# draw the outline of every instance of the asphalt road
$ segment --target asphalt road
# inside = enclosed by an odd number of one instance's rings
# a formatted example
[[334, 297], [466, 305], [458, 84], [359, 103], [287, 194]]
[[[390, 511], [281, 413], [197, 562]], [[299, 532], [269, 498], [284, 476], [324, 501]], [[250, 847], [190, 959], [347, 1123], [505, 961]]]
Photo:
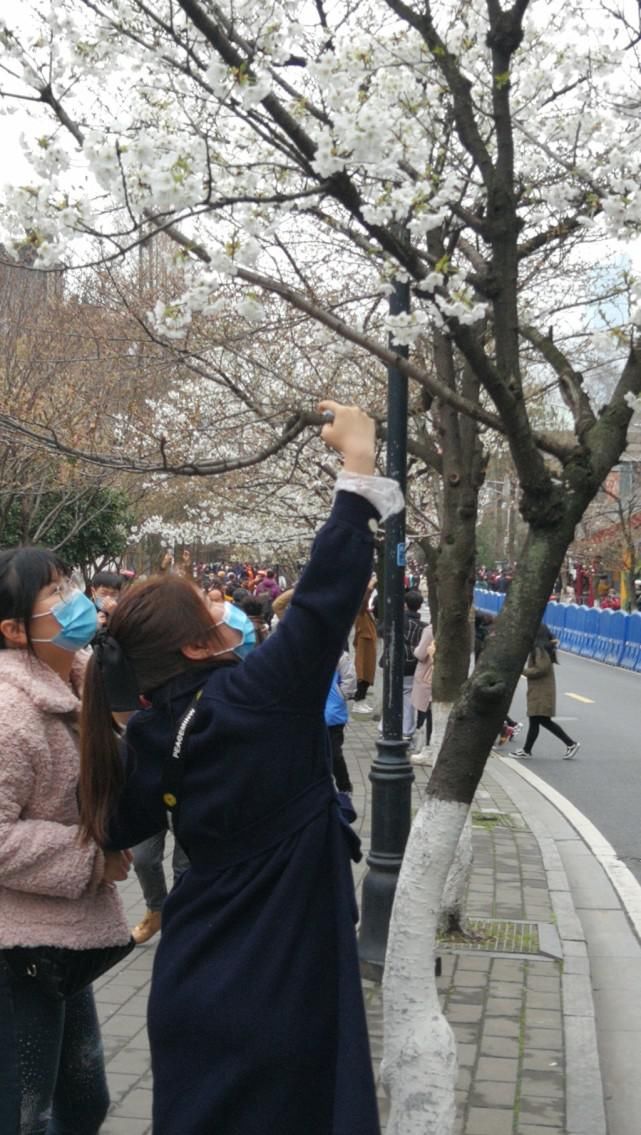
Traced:
[[[641, 675], [587, 660], [568, 653], [559, 652], [559, 664], [555, 669], [557, 692], [557, 720], [571, 737], [582, 744], [575, 760], [561, 760], [565, 746], [551, 734], [542, 728], [526, 766], [567, 797], [603, 834], [641, 883]], [[516, 741], [500, 750], [502, 754], [522, 746], [527, 729], [525, 702], [526, 682], [521, 678], [510, 714], [524, 723], [524, 729]]]

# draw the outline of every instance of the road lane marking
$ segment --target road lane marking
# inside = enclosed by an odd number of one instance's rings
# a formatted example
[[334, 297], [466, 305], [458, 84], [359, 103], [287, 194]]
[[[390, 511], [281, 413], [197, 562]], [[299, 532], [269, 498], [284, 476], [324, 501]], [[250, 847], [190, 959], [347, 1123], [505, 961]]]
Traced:
[[569, 692], [565, 692], [565, 696], [586, 704], [594, 704], [594, 699], [587, 698], [581, 695]]

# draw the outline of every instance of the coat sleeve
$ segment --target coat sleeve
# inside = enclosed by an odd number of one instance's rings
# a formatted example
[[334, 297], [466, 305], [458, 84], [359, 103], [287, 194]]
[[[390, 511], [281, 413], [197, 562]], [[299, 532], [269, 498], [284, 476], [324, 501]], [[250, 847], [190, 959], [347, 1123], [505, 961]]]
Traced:
[[24, 814], [31, 798], [37, 770], [38, 745], [46, 747], [47, 743], [44, 733], [40, 737], [31, 730], [27, 732], [17, 721], [12, 729], [12, 752], [5, 754], [0, 764], [0, 885], [17, 891], [73, 899], [77, 898], [97, 882], [97, 876], [101, 874], [102, 856], [95, 844], [81, 844], [78, 839], [78, 827], [47, 819], [25, 818]]
[[341, 693], [345, 699], [349, 699], [353, 697], [357, 688], [357, 679], [355, 667], [350, 656], [347, 652], [343, 652], [338, 663], [338, 669]]
[[329, 519], [317, 535], [308, 564], [296, 587], [290, 604], [276, 631], [242, 663], [233, 669], [226, 695], [229, 700], [255, 708], [280, 705], [293, 712], [317, 713], [322, 711], [332, 677], [371, 574], [374, 534], [377, 527], [377, 511], [367, 500], [353, 493], [338, 491]]
[[544, 649], [536, 648], [533, 665], [526, 665], [523, 672], [526, 678], [530, 680], [541, 678], [550, 672], [553, 664], [548, 652]]
[[[162, 763], [155, 759], [138, 758], [134, 749], [128, 743], [126, 734], [119, 742], [119, 748], [124, 767], [125, 783], [116, 808], [109, 821], [107, 850], [119, 850], [132, 847], [168, 828], [167, 812], [162, 802]], [[136, 725], [140, 725], [139, 715], [135, 714], [139, 721], [134, 721], [130, 727], [133, 734], [137, 734]]]
[[424, 629], [417, 645], [413, 652], [418, 661], [423, 662], [427, 660], [429, 654], [429, 650], [434, 640], [434, 638], [431, 626], [427, 625]]

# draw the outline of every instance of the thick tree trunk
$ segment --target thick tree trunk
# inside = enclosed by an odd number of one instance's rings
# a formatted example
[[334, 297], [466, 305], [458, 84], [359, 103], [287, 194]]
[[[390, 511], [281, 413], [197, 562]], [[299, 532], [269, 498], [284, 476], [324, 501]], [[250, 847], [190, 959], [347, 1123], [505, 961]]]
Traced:
[[[609, 421], [603, 419], [594, 427], [596, 456], [587, 462], [582, 452], [566, 466], [562, 491], [551, 480], [538, 498], [529, 502], [533, 524], [497, 628], [451, 712], [440, 753], [427, 788], [427, 798], [412, 829], [393, 908], [386, 961], [384, 1079], [392, 1101], [388, 1135], [450, 1135], [453, 1123], [452, 1061], [447, 1028], [439, 1013], [434, 974], [435, 941], [441, 894], [475, 792], [494, 738], [509, 708], [513, 693], [577, 522], [597, 490], [608, 462], [614, 465], [625, 443], [626, 409], [614, 410]], [[638, 379], [639, 359], [632, 357]]]

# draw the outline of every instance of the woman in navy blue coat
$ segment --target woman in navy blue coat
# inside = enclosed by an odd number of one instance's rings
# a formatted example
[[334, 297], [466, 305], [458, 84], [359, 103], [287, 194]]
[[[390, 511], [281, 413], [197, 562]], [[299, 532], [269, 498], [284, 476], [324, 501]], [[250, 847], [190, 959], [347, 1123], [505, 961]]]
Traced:
[[[232, 657], [242, 631], [220, 623], [220, 607], [209, 606], [190, 584], [176, 577], [148, 581], [130, 590], [113, 615], [108, 632], [92, 663], [85, 689], [81, 805], [87, 833], [105, 837], [110, 848], [127, 848], [166, 827], [166, 801], [173, 804], [176, 833], [192, 864], [168, 898], [163, 911], [163, 932], [155, 960], [148, 1018], [154, 1080], [154, 1134], [171, 1135], [377, 1135], [379, 1128], [355, 940], [356, 909], [349, 858], [359, 856], [357, 839], [342, 816], [331, 777], [323, 709], [336, 664], [370, 576], [373, 540], [379, 513], [372, 503], [385, 481], [373, 477], [374, 425], [362, 411], [327, 402], [335, 420], [322, 428], [325, 442], [343, 453], [344, 465], [330, 518], [318, 534], [311, 557], [277, 632], [239, 663]], [[123, 686], [145, 694], [148, 706], [130, 719], [126, 734], [126, 773], [116, 764], [108, 728], [108, 709], [127, 709]]]

